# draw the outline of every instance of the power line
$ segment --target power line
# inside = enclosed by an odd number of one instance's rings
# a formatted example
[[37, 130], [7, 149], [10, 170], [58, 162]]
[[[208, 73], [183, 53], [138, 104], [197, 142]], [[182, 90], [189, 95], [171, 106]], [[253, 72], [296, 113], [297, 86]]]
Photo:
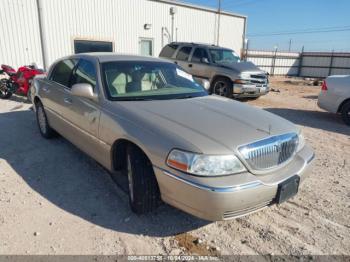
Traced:
[[324, 33], [339, 32], [350, 31], [350, 27], [348, 27], [348, 28], [323, 30], [312, 30], [306, 31], [308, 30], [300, 31], [289, 32], [271, 33], [266, 33], [252, 34], [248, 34], [249, 37], [262, 37], [271, 36], [288, 35], [307, 34]]

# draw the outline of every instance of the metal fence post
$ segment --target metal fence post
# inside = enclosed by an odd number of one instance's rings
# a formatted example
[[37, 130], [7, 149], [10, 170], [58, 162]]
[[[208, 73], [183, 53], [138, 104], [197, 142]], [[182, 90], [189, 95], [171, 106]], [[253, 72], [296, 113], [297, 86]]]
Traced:
[[275, 49], [274, 55], [272, 61], [271, 70], [271, 74], [273, 77], [275, 70], [275, 66], [277, 55], [278, 48], [276, 46]]
[[331, 75], [333, 67], [334, 54], [334, 50], [332, 50], [332, 53], [330, 59], [330, 63], [328, 75], [329, 77]]
[[301, 75], [303, 64], [304, 49], [304, 45], [302, 48], [301, 54], [300, 52], [299, 63], [297, 76], [300, 77]]

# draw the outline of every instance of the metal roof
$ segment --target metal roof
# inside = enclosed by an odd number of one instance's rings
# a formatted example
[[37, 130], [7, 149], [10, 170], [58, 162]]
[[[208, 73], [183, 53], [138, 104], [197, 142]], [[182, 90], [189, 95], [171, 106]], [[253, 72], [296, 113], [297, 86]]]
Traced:
[[[200, 10], [208, 12], [217, 13], [218, 13], [218, 10], [213, 8], [203, 6], [199, 5], [191, 4], [185, 2], [174, 0], [149, 0], [147, 1], [159, 2], [168, 4], [173, 5], [185, 7]], [[220, 14], [236, 17], [242, 18], [246, 19], [248, 17], [245, 15], [243, 15], [231, 12], [225, 11], [221, 11]]]

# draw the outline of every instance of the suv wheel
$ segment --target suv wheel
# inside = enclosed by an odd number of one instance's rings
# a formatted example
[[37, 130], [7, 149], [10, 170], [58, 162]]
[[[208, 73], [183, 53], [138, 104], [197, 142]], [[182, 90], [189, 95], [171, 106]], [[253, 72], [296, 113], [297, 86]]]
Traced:
[[212, 94], [214, 94], [225, 97], [230, 98], [233, 96], [233, 84], [229, 79], [225, 78], [218, 78], [213, 82], [212, 89]]
[[130, 206], [133, 212], [140, 214], [146, 213], [155, 210], [159, 206], [160, 202], [160, 194], [157, 181], [154, 173], [153, 168], [151, 163], [144, 153], [140, 149], [135, 146], [130, 145], [127, 150], [127, 171], [129, 190], [129, 200]]
[[342, 118], [345, 123], [346, 124], [350, 126], [350, 101], [348, 102], [346, 102], [343, 106], [341, 112]]

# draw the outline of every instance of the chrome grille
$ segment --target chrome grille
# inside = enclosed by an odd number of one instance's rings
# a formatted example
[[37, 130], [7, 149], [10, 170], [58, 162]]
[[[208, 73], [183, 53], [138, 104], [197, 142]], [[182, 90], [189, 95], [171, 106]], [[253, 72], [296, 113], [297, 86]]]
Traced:
[[246, 162], [253, 170], [261, 171], [277, 167], [282, 164], [288, 161], [293, 156], [297, 149], [299, 140], [297, 133], [282, 134], [284, 135], [275, 136], [246, 145], [239, 148], [239, 151]]

